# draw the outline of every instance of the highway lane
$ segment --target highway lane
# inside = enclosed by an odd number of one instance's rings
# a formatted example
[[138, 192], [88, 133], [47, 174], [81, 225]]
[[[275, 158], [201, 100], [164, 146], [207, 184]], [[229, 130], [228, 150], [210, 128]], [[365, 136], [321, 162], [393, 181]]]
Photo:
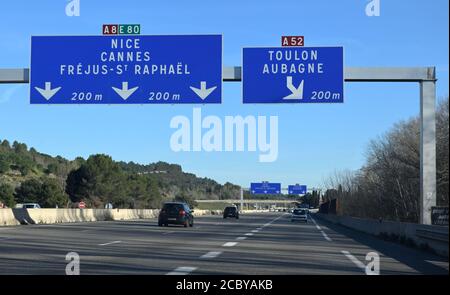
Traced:
[[66, 265], [65, 256], [68, 252], [77, 252], [81, 258], [80, 274], [274, 274], [278, 275], [289, 274], [366, 274], [361, 264], [366, 263], [365, 256], [368, 252], [377, 252], [380, 256], [380, 274], [448, 274], [448, 260], [424, 252], [381, 240], [315, 219], [305, 224], [291, 223], [287, 214], [277, 213], [256, 213], [241, 216], [240, 220], [224, 219], [220, 216], [196, 217], [194, 228], [185, 228], [176, 226], [158, 227], [156, 220], [119, 221], [49, 225], [33, 225], [13, 227], [0, 227], [0, 274], [64, 274]]

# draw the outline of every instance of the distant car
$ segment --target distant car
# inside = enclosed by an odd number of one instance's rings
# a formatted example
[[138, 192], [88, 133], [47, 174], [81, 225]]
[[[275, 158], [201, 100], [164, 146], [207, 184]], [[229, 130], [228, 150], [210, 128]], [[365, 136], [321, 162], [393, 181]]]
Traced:
[[164, 226], [162, 225], [168, 226], [168, 224], [175, 224], [182, 225], [187, 228], [188, 226], [193, 227], [194, 223], [194, 219], [193, 212], [186, 203], [178, 202], [169, 202], [165, 203], [159, 214], [158, 221], [158, 226]]
[[301, 204], [296, 208], [301, 209], [307, 210], [308, 213], [309, 211], [309, 205], [307, 204]]
[[20, 208], [35, 209], [39, 209], [41, 208], [39, 204], [35, 203], [25, 203], [23, 204], [16, 204], [15, 208]]
[[291, 215], [291, 222], [299, 221], [303, 221], [303, 222], [307, 223], [308, 217], [307, 218], [308, 212], [308, 210], [307, 209], [303, 209], [297, 208], [298, 209], [294, 209]]
[[237, 219], [239, 219], [239, 212], [237, 208], [238, 207], [230, 206], [224, 209], [223, 217], [224, 219], [228, 217], [233, 217]]

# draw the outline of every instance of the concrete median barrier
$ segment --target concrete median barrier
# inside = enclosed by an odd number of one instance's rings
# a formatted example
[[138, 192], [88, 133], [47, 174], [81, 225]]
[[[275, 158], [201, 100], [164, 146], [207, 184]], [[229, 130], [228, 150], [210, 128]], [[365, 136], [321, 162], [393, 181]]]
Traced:
[[11, 209], [16, 220], [21, 224], [47, 224], [71, 222], [92, 222], [97, 221], [120, 220], [155, 218], [158, 214], [159, 210], [155, 209], [48, 209], [42, 208], [44, 209]]
[[13, 209], [0, 209], [0, 226], [4, 226], [19, 225], [20, 223], [16, 218], [13, 212]]
[[[8, 226], [24, 224], [53, 224], [60, 223], [83, 222], [107, 221], [120, 220], [145, 219], [157, 218], [159, 213], [159, 209], [55, 209], [51, 208], [34, 209], [14, 208], [12, 209], [0, 209], [0, 226]], [[194, 216], [216, 215], [220, 215], [224, 212], [221, 210], [194, 210]]]

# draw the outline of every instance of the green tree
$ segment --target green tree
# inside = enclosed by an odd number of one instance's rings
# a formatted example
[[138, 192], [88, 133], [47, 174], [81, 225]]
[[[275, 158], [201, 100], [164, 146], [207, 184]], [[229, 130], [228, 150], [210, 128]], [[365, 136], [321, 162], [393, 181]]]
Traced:
[[8, 172], [10, 168], [10, 163], [6, 155], [0, 154], [0, 174]]
[[94, 202], [101, 206], [105, 203], [116, 202], [122, 207], [126, 206], [128, 197], [126, 194], [125, 175], [117, 163], [112, 160], [110, 156], [102, 155], [95, 155], [90, 157], [89, 157], [86, 163], [82, 164], [80, 168], [69, 173], [66, 183], [66, 191], [72, 201], [75, 202], [83, 199], [93, 204]]
[[41, 197], [40, 198], [41, 192], [41, 183], [36, 179], [31, 179], [24, 181], [20, 186], [16, 188], [15, 195], [15, 199], [17, 203], [37, 203], [40, 201]]
[[15, 203], [14, 200], [14, 191], [13, 187], [7, 184], [0, 184], [0, 202], [3, 202], [6, 206], [11, 207], [13, 207]]
[[10, 145], [9, 141], [5, 139], [5, 140], [2, 141], [1, 146], [6, 149], [10, 149]]
[[91, 199], [91, 193], [93, 184], [92, 183], [87, 166], [83, 164], [79, 169], [73, 170], [69, 173], [66, 182], [66, 186], [65, 191], [69, 196], [70, 200], [73, 202], [79, 202], [83, 200]]
[[66, 205], [68, 199], [60, 185], [56, 179], [44, 178], [41, 186], [39, 199], [39, 203], [45, 207], [62, 207]]
[[147, 197], [146, 201], [148, 205], [149, 208], [160, 208], [162, 200], [162, 197], [160, 192], [158, 188], [158, 184], [155, 178], [153, 177], [149, 177], [147, 181]]
[[49, 174], [56, 174], [58, 170], [58, 166], [56, 164], [52, 163], [51, 163], [47, 166], [46, 173]]
[[22, 153], [26, 152], [27, 150], [27, 145], [22, 143], [20, 143], [16, 141], [14, 141], [13, 144], [13, 148], [15, 152], [19, 154]]

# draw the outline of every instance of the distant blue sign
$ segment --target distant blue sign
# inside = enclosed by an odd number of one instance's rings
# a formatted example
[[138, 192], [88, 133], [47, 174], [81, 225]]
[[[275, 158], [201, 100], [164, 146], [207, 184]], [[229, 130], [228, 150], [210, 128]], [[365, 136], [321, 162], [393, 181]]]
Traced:
[[288, 194], [295, 195], [299, 195], [308, 193], [307, 192], [307, 186], [305, 185], [301, 185], [295, 184], [297, 185], [288, 185]]
[[251, 194], [280, 194], [281, 192], [281, 183], [275, 183], [264, 182], [260, 183], [251, 183], [250, 190]]
[[44, 36], [32, 37], [30, 93], [30, 103], [35, 104], [142, 104], [221, 103], [222, 81], [222, 35], [125, 36]]
[[342, 103], [344, 98], [344, 80], [343, 47], [272, 47], [268, 48], [243, 48], [243, 69], [242, 73], [243, 89], [243, 103]]

